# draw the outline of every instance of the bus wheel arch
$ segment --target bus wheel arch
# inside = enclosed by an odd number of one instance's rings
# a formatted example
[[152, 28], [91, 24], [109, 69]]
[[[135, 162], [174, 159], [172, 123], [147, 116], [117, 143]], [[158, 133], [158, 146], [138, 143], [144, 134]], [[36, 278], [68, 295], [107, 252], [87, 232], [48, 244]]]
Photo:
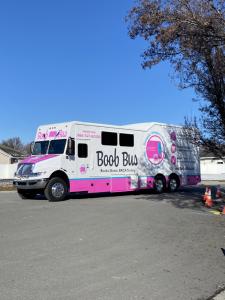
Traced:
[[52, 202], [55, 201], [60, 201], [65, 200], [66, 197], [69, 191], [69, 179], [65, 172], [59, 170], [52, 173], [46, 186], [44, 192], [45, 196], [48, 200]]
[[159, 193], [163, 193], [161, 192], [165, 191], [166, 187], [166, 179], [164, 175], [160, 173], [158, 173], [154, 178], [154, 188], [155, 192]]
[[174, 192], [179, 188], [180, 184], [180, 180], [179, 176], [175, 173], [171, 173], [169, 177], [168, 184], [168, 189], [170, 192]]

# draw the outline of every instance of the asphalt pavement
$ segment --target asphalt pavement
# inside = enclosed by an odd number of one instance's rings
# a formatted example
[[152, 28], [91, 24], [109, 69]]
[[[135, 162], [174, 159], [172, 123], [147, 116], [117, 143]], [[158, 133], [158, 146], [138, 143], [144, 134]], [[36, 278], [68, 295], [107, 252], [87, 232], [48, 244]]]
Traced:
[[222, 250], [225, 248], [225, 216], [216, 215], [202, 205], [201, 200], [202, 188], [185, 188], [176, 193], [159, 195], [152, 193], [117, 195], [107, 195], [96, 197], [78, 196], [66, 201], [55, 203], [49, 203], [46, 199], [24, 200], [20, 199], [15, 192], [0, 192], [0, 300], [7, 300], [19, 299], [24, 300], [40, 299], [47, 300], [67, 299], [92, 300], [131, 300], [136, 299], [159, 300], [203, 300], [210, 299], [225, 287], [225, 256]]

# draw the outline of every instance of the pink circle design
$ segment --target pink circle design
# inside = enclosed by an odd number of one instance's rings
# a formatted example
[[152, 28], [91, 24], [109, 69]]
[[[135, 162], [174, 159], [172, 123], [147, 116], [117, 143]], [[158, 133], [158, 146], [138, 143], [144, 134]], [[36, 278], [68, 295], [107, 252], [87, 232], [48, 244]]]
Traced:
[[171, 152], [174, 153], [176, 152], [176, 145], [173, 143], [171, 147]]
[[164, 145], [162, 140], [160, 136], [158, 135], [151, 135], [146, 144], [146, 152], [148, 159], [151, 163], [155, 165], [159, 164], [164, 160], [165, 156], [164, 149]]
[[173, 156], [171, 158], [171, 163], [175, 165], [176, 163], [176, 158], [177, 157]]
[[85, 165], [81, 165], [80, 168], [80, 172], [81, 174], [85, 174], [86, 172], [86, 166]]
[[170, 136], [171, 140], [176, 141], [176, 132], [174, 131], [170, 133]]

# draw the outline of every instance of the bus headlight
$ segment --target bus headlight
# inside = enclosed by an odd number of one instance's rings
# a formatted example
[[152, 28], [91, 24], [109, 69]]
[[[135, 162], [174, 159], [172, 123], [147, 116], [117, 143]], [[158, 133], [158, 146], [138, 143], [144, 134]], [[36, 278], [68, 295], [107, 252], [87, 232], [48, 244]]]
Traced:
[[46, 172], [47, 171], [42, 171], [44, 172], [34, 172], [33, 174], [33, 172], [29, 175], [32, 177], [36, 177], [44, 175]]

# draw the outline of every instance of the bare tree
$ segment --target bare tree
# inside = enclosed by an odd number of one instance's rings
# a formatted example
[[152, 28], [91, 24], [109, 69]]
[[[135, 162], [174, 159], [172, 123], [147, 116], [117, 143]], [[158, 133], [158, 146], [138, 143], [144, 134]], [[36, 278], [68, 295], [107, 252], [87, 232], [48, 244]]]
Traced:
[[2, 141], [0, 144], [1, 145], [5, 146], [7, 148], [12, 149], [17, 152], [19, 152], [26, 155], [30, 154], [30, 144], [23, 144], [20, 138], [18, 137], [14, 137]]
[[131, 9], [127, 18], [129, 25], [129, 34], [132, 39], [140, 37], [147, 41], [148, 47], [142, 55], [143, 59], [143, 68], [150, 68], [159, 63], [166, 60], [170, 62], [179, 80], [179, 84], [181, 88], [186, 88], [190, 87], [194, 89], [199, 99], [203, 99], [200, 109], [202, 113], [202, 118], [198, 122], [194, 122], [186, 120], [186, 125], [190, 127], [193, 125], [198, 126], [198, 130], [194, 132], [196, 142], [203, 145], [210, 150], [222, 156], [225, 155], [225, 0], [170, 0], [166, 1], [154, 0], [138, 0], [136, 6]]
[[31, 143], [27, 143], [29, 144], [24, 144], [24, 151], [26, 155], [31, 155]]
[[2, 145], [10, 148], [17, 151], [23, 152], [24, 150], [24, 146], [20, 138], [18, 137], [12, 137], [14, 138], [10, 138], [6, 140], [3, 140], [1, 143]]

